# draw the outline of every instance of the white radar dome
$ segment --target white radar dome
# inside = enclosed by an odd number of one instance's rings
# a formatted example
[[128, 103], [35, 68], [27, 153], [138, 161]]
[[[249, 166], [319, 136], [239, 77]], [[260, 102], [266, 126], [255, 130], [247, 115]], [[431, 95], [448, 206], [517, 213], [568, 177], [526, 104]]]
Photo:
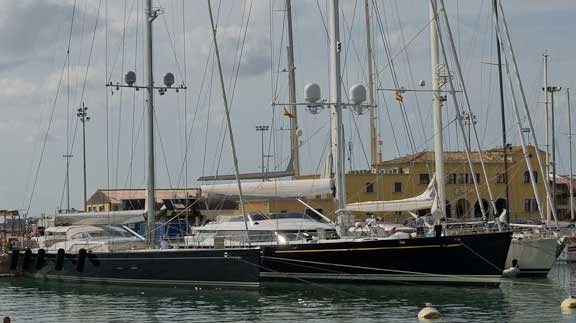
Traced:
[[133, 86], [136, 81], [136, 76], [135, 72], [131, 71], [128, 71], [125, 75], [125, 83], [129, 86]]
[[359, 84], [358, 84], [351, 86], [349, 94], [350, 98], [350, 99], [353, 103], [357, 105], [361, 104], [366, 101], [366, 89], [363, 85]]
[[304, 90], [305, 94], [305, 101], [309, 103], [315, 103], [321, 100], [321, 90], [319, 85], [315, 83], [309, 83], [305, 86]]

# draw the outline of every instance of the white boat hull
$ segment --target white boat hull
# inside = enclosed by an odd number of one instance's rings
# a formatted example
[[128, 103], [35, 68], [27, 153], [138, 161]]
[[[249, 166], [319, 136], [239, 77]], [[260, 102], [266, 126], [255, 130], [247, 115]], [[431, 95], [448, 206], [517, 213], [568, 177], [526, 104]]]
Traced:
[[553, 237], [547, 238], [531, 238], [513, 238], [511, 244], [506, 262], [506, 268], [510, 268], [515, 267], [516, 261], [519, 271], [519, 276], [546, 276], [556, 261], [558, 254], [559, 247], [558, 239]]

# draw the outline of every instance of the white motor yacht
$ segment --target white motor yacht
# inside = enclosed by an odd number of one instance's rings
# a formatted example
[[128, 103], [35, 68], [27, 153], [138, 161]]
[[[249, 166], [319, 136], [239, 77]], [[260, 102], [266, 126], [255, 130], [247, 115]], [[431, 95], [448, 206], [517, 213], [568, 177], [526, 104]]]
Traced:
[[76, 253], [81, 249], [85, 249], [90, 252], [93, 251], [103, 252], [120, 251], [144, 249], [145, 245], [143, 237], [139, 236], [134, 232], [131, 232], [124, 227], [114, 226], [80, 225], [73, 225], [69, 226], [58, 226], [46, 228], [44, 236], [37, 238], [38, 248], [46, 250], [48, 252], [55, 252], [62, 248], [68, 253]]

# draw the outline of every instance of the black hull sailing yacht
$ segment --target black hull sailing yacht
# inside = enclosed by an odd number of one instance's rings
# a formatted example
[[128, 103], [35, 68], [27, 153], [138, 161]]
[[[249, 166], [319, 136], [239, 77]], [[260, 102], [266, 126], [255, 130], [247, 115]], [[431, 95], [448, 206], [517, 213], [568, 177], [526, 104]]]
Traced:
[[[290, 106], [308, 105], [314, 107], [323, 106], [330, 109], [331, 123], [331, 155], [334, 167], [326, 174], [331, 174], [334, 180], [334, 189], [325, 183], [326, 179], [319, 179], [313, 184], [306, 180], [302, 180], [243, 183], [241, 189], [229, 184], [221, 184], [202, 186], [203, 193], [219, 195], [241, 196], [268, 197], [296, 198], [333, 192], [336, 209], [338, 239], [327, 239], [325, 229], [319, 229], [316, 237], [308, 231], [305, 239], [297, 236], [292, 242], [285, 238], [292, 235], [299, 227], [279, 227], [269, 234], [276, 241], [257, 244], [263, 249], [261, 275], [262, 279], [273, 280], [390, 283], [390, 282], [479, 285], [497, 286], [500, 282], [511, 241], [511, 232], [483, 233], [449, 235], [442, 228], [445, 199], [445, 182], [442, 134], [443, 129], [441, 109], [443, 96], [441, 89], [437, 16], [435, 6], [431, 4], [431, 28], [432, 84], [434, 119], [435, 165], [436, 187], [429, 191], [434, 193], [397, 201], [377, 201], [347, 204], [344, 139], [342, 116], [344, 107], [360, 110], [374, 108], [372, 100], [366, 105], [366, 89], [361, 85], [354, 85], [350, 90], [350, 103], [343, 103], [341, 93], [339, 18], [339, 0], [331, 0], [330, 9], [330, 99], [322, 99], [319, 85], [312, 83], [305, 86], [305, 103], [296, 103], [292, 95]], [[392, 236], [380, 238], [370, 237], [358, 239], [350, 235], [349, 229], [355, 224], [351, 212], [399, 212], [432, 208], [436, 230], [435, 237]], [[263, 221], [253, 221], [247, 229], [247, 239], [260, 236]], [[223, 237], [232, 233], [223, 226], [219, 232], [212, 226], [210, 234]], [[292, 81], [290, 93], [294, 93], [294, 85]], [[310, 211], [315, 212], [312, 207], [307, 206]], [[210, 178], [217, 181], [224, 178]]]
[[[152, 24], [162, 10], [152, 8], [152, 0], [147, 0], [145, 14], [145, 63], [146, 85], [142, 86], [136, 85], [136, 74], [132, 71], [127, 73], [125, 79], [127, 85], [109, 83], [108, 86], [146, 90], [147, 134], [147, 182], [146, 217], [140, 216], [140, 221], [146, 219], [147, 224], [145, 249], [136, 250], [125, 248], [112, 248], [116, 237], [111, 236], [109, 240], [101, 239], [101, 247], [110, 244], [109, 248], [97, 250], [98, 246], [92, 247], [91, 243], [102, 236], [87, 232], [79, 232], [58, 242], [77, 243], [78, 240], [85, 240], [85, 246], [66, 251], [65, 247], [49, 248], [39, 248], [33, 253], [31, 249], [26, 249], [23, 254], [13, 250], [10, 269], [14, 272], [36, 277], [69, 281], [167, 286], [208, 287], [260, 287], [259, 278], [260, 248], [212, 249], [172, 249], [158, 248], [158, 241], [156, 237], [156, 221], [157, 215], [155, 194], [154, 119], [154, 91], [158, 90], [163, 94], [170, 90], [186, 89], [185, 85], [173, 87], [174, 75], [168, 72], [164, 78], [164, 86], [155, 86], [153, 81], [152, 56]], [[82, 213], [77, 215], [86, 222], [92, 217], [107, 220], [101, 226], [111, 226], [113, 221], [118, 220], [116, 212], [101, 212], [97, 214]]]
[[511, 232], [419, 238], [361, 241], [339, 241], [313, 244], [281, 245], [263, 247], [261, 278], [268, 280], [282, 280], [289, 279], [296, 280], [333, 282], [404, 283], [454, 284], [497, 286], [500, 282], [511, 239]]

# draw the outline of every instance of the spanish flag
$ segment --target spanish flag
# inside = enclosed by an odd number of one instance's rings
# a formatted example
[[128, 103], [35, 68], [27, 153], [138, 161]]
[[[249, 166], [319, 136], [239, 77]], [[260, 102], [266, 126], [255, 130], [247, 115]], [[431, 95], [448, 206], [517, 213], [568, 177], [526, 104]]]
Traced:
[[395, 100], [400, 101], [398, 102], [403, 102], [404, 97], [398, 92], [396, 92], [395, 95]]
[[288, 108], [286, 107], [284, 107], [283, 112], [283, 116], [289, 117], [290, 119], [294, 119], [295, 117], [295, 115], [289, 112]]

